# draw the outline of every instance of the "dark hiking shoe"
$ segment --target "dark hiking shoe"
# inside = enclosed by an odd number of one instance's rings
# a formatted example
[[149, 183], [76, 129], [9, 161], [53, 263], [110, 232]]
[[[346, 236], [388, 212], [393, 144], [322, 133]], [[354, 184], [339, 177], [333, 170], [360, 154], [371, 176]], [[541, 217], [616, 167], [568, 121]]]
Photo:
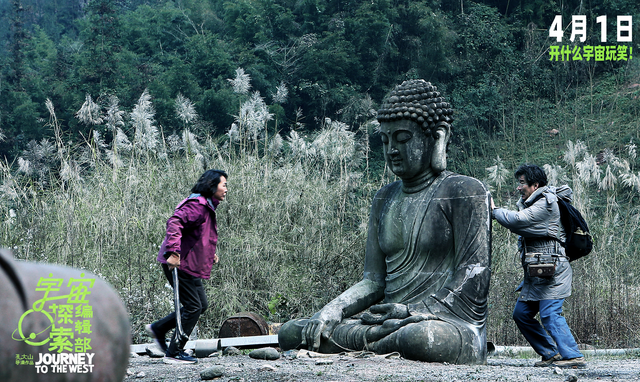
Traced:
[[552, 365], [555, 361], [559, 361], [562, 359], [561, 355], [558, 353], [548, 359], [542, 359], [542, 360], [535, 363], [534, 362], [534, 367], [547, 367]]
[[578, 358], [567, 359], [555, 361], [551, 364], [554, 366], [562, 368], [583, 368], [587, 366], [587, 364], [584, 358], [585, 357], [576, 357]]
[[177, 354], [178, 355], [171, 356], [167, 354], [165, 356], [162, 361], [167, 364], [195, 364], [199, 362], [196, 358], [189, 356], [186, 352], [182, 351]]
[[165, 335], [162, 335], [154, 329], [153, 324], [149, 324], [145, 326], [145, 328], [148, 334], [153, 338], [154, 342], [162, 351], [162, 352], [166, 353], [168, 348], [166, 344]]

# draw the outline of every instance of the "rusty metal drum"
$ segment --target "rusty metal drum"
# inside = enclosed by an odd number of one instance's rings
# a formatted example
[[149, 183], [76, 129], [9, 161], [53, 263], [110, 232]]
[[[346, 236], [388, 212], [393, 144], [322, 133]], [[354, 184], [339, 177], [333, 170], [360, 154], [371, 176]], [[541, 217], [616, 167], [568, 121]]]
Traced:
[[219, 338], [227, 338], [252, 336], [269, 335], [269, 326], [263, 317], [256, 313], [250, 312], [241, 312], [225, 320], [222, 325], [219, 332]]

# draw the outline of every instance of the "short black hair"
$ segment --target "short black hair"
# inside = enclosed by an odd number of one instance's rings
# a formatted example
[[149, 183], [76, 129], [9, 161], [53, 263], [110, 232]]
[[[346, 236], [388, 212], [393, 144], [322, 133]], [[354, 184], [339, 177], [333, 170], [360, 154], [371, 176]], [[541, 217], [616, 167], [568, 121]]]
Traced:
[[208, 170], [204, 173], [201, 176], [191, 190], [192, 193], [196, 193], [208, 198], [212, 197], [217, 190], [221, 177], [229, 178], [226, 172], [222, 170], [214, 170]]
[[537, 182], [540, 188], [546, 186], [548, 182], [546, 174], [543, 169], [536, 165], [530, 164], [522, 164], [515, 172], [515, 178], [518, 179], [523, 175], [525, 180], [530, 187]]

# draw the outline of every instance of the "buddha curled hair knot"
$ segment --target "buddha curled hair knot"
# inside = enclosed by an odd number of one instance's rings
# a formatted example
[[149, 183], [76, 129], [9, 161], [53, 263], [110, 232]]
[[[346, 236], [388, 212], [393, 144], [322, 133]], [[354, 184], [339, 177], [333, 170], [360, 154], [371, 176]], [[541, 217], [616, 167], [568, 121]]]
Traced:
[[408, 80], [395, 87], [383, 101], [381, 108], [377, 111], [377, 118], [379, 122], [389, 122], [397, 120], [406, 119], [412, 120], [418, 124], [426, 134], [433, 134], [436, 130], [436, 126], [444, 124], [449, 126], [453, 121], [453, 110], [449, 104], [437, 89], [437, 87], [426, 81], [420, 79], [418, 80]]

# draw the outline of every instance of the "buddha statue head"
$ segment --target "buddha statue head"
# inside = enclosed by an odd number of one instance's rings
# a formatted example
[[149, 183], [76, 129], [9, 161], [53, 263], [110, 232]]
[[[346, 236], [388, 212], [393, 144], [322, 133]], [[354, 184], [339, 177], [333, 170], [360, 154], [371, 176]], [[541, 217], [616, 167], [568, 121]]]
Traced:
[[446, 150], [451, 134], [451, 124], [453, 120], [453, 111], [450, 105], [433, 84], [423, 80], [408, 80], [397, 86], [386, 96], [378, 113], [378, 118], [384, 149], [385, 158], [391, 171], [405, 181], [415, 180], [426, 172], [436, 175], [446, 169]]

